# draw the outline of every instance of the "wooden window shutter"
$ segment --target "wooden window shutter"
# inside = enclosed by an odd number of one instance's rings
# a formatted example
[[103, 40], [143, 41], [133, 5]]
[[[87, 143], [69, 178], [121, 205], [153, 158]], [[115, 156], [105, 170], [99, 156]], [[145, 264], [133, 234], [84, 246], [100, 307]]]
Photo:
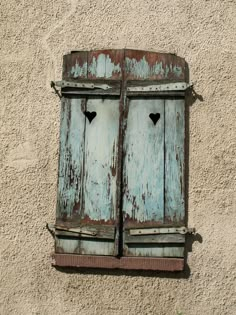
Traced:
[[[61, 115], [60, 144], [59, 173], [56, 230], [56, 252], [71, 254], [96, 255], [118, 255], [118, 243], [114, 241], [119, 237], [119, 229], [117, 209], [118, 200], [117, 195], [118, 168], [117, 161], [118, 157], [120, 102], [120, 81], [110, 82], [107, 91], [108, 82], [98, 81], [94, 82], [93, 79], [105, 79], [110, 76], [111, 59], [105, 53], [101, 54], [82, 52], [77, 52], [64, 57], [64, 64], [63, 79], [66, 83], [63, 92]], [[121, 68], [117, 66], [115, 70], [115, 74], [111, 79], [121, 79]], [[113, 52], [112, 59], [119, 57], [120, 52]], [[79, 90], [76, 84], [82, 81], [84, 85]], [[92, 88], [94, 83], [96, 87]]]
[[97, 267], [134, 269], [183, 270], [185, 234], [184, 177], [184, 109], [185, 105], [184, 94], [188, 85], [186, 81], [186, 65], [184, 60], [174, 55], [132, 50], [106, 50], [87, 52], [74, 52], [64, 57], [63, 80], [56, 83], [62, 91], [58, 190], [57, 213], [55, 228], [55, 264], [63, 266]]

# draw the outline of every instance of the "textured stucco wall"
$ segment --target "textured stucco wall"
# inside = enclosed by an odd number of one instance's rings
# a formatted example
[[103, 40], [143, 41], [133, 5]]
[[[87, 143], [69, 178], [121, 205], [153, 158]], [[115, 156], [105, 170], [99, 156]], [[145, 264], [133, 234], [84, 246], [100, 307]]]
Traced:
[[[0, 160], [1, 173], [0, 180], [0, 201], [1, 209], [0, 230], [1, 236], [0, 279], [0, 314], [50, 314], [90, 315], [97, 314], [155, 314], [171, 315], [180, 312], [185, 315], [205, 314], [236, 315], [236, 250], [235, 135], [236, 57], [236, 0], [183, 0], [157, 0], [112, 0], [96, 1], [86, 0], [76, 1], [48, 0], [36, 1], [2, 0], [0, 6], [0, 90], [0, 111], [1, 115], [0, 136], [1, 149]], [[50, 254], [53, 250], [53, 239], [45, 228], [45, 222], [54, 222], [56, 195], [59, 123], [59, 99], [51, 90], [49, 81], [61, 78], [62, 55], [70, 50], [85, 49], [120, 48], [124, 47], [171, 52], [186, 58], [189, 64], [191, 80], [196, 82], [195, 89], [202, 97], [204, 101], [196, 100], [189, 110], [189, 226], [195, 226], [203, 241], [195, 241], [188, 256], [189, 271], [177, 274], [106, 271], [63, 272], [50, 267]]]

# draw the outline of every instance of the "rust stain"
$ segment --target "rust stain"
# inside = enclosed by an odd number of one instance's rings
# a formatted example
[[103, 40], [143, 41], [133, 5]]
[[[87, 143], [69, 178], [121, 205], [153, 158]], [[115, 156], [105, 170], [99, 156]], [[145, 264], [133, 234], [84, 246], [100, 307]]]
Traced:
[[116, 156], [115, 143], [113, 143], [113, 152], [112, 159], [111, 168], [110, 166], [112, 176], [115, 177], [116, 175]]
[[77, 51], [79, 52], [74, 52], [70, 54], [66, 55], [64, 55], [63, 60], [63, 79], [66, 80], [74, 80], [80, 78], [87, 78], [87, 58], [88, 52], [86, 51]]
[[106, 220], [102, 219], [96, 220], [91, 219], [88, 215], [86, 215], [82, 218], [81, 219], [80, 223], [83, 224], [100, 225], [114, 225], [115, 223], [115, 219]]
[[[173, 80], [183, 81], [185, 80], [186, 64], [184, 59], [172, 54], [143, 51], [131, 50], [125, 50], [125, 57], [134, 62], [141, 63], [142, 61], [146, 61], [151, 71], [148, 76], [143, 79], [150, 80], [162, 80], [175, 81]], [[126, 77], [127, 80], [137, 79], [138, 80], [143, 78], [131, 73], [129, 68], [125, 70], [127, 70]], [[158, 63], [161, 68], [161, 72], [156, 72], [151, 69], [155, 69]]]
[[108, 183], [107, 192], [108, 198], [110, 196], [111, 186], [111, 177], [109, 172], [108, 174]]
[[[140, 79], [129, 73], [124, 74], [124, 56], [128, 58], [133, 59], [140, 63], [144, 57], [151, 69], [154, 68], [157, 62], [163, 67], [163, 71], [159, 74], [151, 73], [147, 80], [176, 80], [176, 79], [184, 81], [186, 78], [186, 64], [184, 59], [173, 54], [125, 49], [119, 50], [108, 50], [86, 51], [78, 51], [64, 56], [63, 63], [63, 80], [74, 80], [86, 78], [97, 80], [96, 74], [88, 70], [92, 65], [94, 60], [98, 60], [99, 56], [103, 54], [108, 57], [112, 64], [114, 64], [114, 70], [111, 69], [112, 73], [109, 79], [114, 80], [118, 80], [125, 76], [128, 79]], [[108, 79], [105, 74], [104, 79]]]
[[143, 222], [137, 221], [139, 220], [132, 216], [131, 218], [127, 213], [122, 212], [124, 213], [124, 226], [125, 228], [138, 227], [153, 227], [164, 226], [163, 222], [161, 221], [151, 220]]
[[[80, 200], [77, 202], [76, 201], [73, 207], [73, 211], [72, 209], [73, 217], [75, 215], [79, 215], [80, 211], [80, 207], [81, 205]], [[80, 199], [80, 195], [79, 194], [79, 199]]]
[[167, 215], [166, 215], [164, 220], [165, 224], [165, 225], [174, 226], [181, 226], [185, 224], [185, 218], [180, 215], [179, 215], [178, 219], [176, 214], [176, 212], [173, 216]]

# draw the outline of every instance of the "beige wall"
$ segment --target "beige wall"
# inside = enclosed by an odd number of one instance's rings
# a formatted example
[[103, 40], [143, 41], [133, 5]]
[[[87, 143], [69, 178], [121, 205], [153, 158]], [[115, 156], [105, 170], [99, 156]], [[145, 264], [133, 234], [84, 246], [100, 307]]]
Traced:
[[[140, 314], [174, 315], [180, 312], [185, 315], [236, 314], [236, 239], [235, 142], [236, 113], [235, 109], [236, 83], [235, 63], [236, 33], [236, 0], [183, 1], [177, 0], [112, 0], [96, 1], [86, 0], [76, 1], [48, 0], [38, 1], [2, 0], [0, 6], [1, 21], [0, 36], [0, 81], [1, 145], [0, 164], [1, 168], [0, 189], [1, 217], [0, 221], [1, 241], [1, 263], [0, 315], [17, 314], [61, 314], [80, 315], [109, 314], [113, 315]], [[170, 52], [186, 58], [189, 64], [191, 80], [195, 82], [195, 91], [204, 97], [202, 102], [198, 100], [190, 107], [189, 184], [189, 226], [195, 227], [202, 238], [202, 243], [195, 241], [188, 256], [189, 272], [177, 274], [106, 271], [62, 272], [51, 267], [50, 254], [53, 250], [53, 239], [45, 228], [45, 222], [54, 222], [56, 195], [59, 119], [59, 100], [50, 87], [50, 80], [61, 79], [62, 55], [70, 50], [85, 49], [120, 48], [125, 47]]]

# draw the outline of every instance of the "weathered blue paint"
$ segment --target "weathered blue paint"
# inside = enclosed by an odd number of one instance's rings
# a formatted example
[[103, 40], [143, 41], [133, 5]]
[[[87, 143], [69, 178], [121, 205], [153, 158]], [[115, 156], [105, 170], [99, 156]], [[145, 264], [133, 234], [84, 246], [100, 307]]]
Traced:
[[117, 161], [117, 155], [119, 128], [119, 98], [107, 98], [89, 97], [87, 104], [87, 111], [96, 112], [96, 116], [91, 123], [86, 122], [85, 141], [85, 158], [84, 197], [84, 215], [94, 220], [100, 220], [107, 221], [116, 219], [116, 199]]
[[71, 218], [73, 214], [79, 214], [81, 210], [81, 204], [79, 203], [82, 192], [82, 180], [83, 174], [82, 170], [84, 150], [84, 135], [85, 117], [82, 112], [81, 109], [83, 98], [77, 98], [73, 99], [62, 99], [61, 119], [60, 138], [59, 169], [58, 190], [58, 194], [57, 217]]
[[[131, 221], [136, 221], [137, 226], [141, 223], [151, 221], [154, 223], [162, 223], [164, 216], [164, 100], [154, 98], [150, 99], [141, 98], [137, 99], [130, 99], [129, 105], [126, 131], [125, 135], [124, 146], [123, 181], [124, 190], [123, 193], [123, 209], [126, 225]], [[160, 113], [160, 119], [154, 124], [148, 115]]]
[[120, 63], [116, 64], [113, 63], [109, 55], [106, 55], [102, 53], [96, 58], [95, 56], [93, 57], [88, 69], [89, 74], [96, 77], [97, 78], [107, 78], [107, 79], [111, 78], [114, 73], [120, 73], [121, 71]]
[[[119, 125], [119, 98], [104, 97], [89, 97], [87, 100], [80, 98], [62, 99], [60, 146], [57, 217], [59, 225], [72, 221], [75, 226], [79, 226], [81, 222], [96, 224], [115, 224], [116, 217], [117, 169], [117, 156]], [[92, 239], [85, 236], [79, 239], [56, 237], [56, 244], [58, 251], [68, 253], [92, 254], [97, 255], [112, 255], [114, 252], [114, 240], [106, 241], [99, 239]], [[90, 123], [84, 112], [97, 112], [95, 117]]]
[[[97, 231], [102, 227], [102, 231], [96, 236], [81, 235], [76, 237], [67, 234], [63, 236], [56, 236], [56, 247], [58, 252], [94, 255], [113, 255], [117, 253], [115, 244], [119, 237], [119, 225], [122, 219], [118, 220], [119, 206], [123, 212], [124, 236], [124, 255], [130, 256], [183, 257], [184, 245], [173, 243], [159, 244], [155, 239], [155, 235], [149, 235], [153, 241], [149, 243], [139, 237], [137, 243], [125, 243], [130, 227], [141, 228], [148, 227], [157, 227], [161, 225], [182, 225], [184, 218], [184, 100], [139, 96], [130, 99], [128, 108], [123, 103], [125, 84], [121, 83], [123, 91], [120, 99], [109, 96], [91, 96], [62, 99], [58, 192], [57, 215], [57, 224], [64, 226], [82, 227], [86, 230], [92, 227]], [[81, 79], [99, 80], [103, 79], [116, 80], [144, 80], [172, 82], [185, 80], [185, 63], [183, 59], [169, 54], [161, 54], [152, 52], [125, 50], [103, 50], [105, 51], [77, 52], [65, 56], [63, 68], [63, 80], [70, 79], [77, 83]], [[123, 181], [122, 185], [123, 195], [119, 196], [119, 171], [122, 167]], [[96, 116], [90, 121], [84, 112], [96, 112]], [[123, 161], [118, 151], [119, 145], [121, 149], [123, 135]], [[101, 237], [101, 233], [109, 234], [108, 238]], [[159, 120], [155, 122], [154, 116], [160, 114]], [[107, 228], [112, 229], [111, 238]], [[121, 197], [122, 203], [118, 204]], [[121, 125], [123, 133], [119, 129]]]
[[165, 102], [165, 219], [167, 223], [170, 222], [180, 224], [184, 222], [185, 209], [184, 204], [184, 103], [184, 99], [166, 99]]
[[70, 75], [71, 74], [73, 78], [84, 77], [88, 76], [87, 75], [87, 62], [84, 62], [81, 66], [77, 61], [77, 59], [75, 65], [71, 68], [68, 74], [69, 77]]
[[97, 239], [83, 238], [78, 239], [74, 238], [67, 238], [57, 237], [56, 240], [56, 246], [58, 250], [58, 252], [63, 253], [75, 254], [96, 255], [113, 255], [114, 247], [114, 241], [106, 241], [99, 239], [98, 241]]
[[160, 76], [164, 79], [168, 78], [169, 74], [173, 72], [178, 79], [181, 76], [183, 71], [182, 68], [176, 65], [168, 64], [164, 65], [162, 61], [158, 62], [157, 62], [153, 65], [152, 65], [147, 61], [145, 56], [140, 60], [138, 61], [134, 58], [125, 57], [125, 62], [126, 72], [137, 78], [146, 79], [153, 76]]
[[173, 245], [149, 244], [127, 244], [130, 246], [127, 246], [126, 250], [127, 256], [134, 256], [153, 257], [183, 257], [184, 255], [184, 246], [182, 245]]

